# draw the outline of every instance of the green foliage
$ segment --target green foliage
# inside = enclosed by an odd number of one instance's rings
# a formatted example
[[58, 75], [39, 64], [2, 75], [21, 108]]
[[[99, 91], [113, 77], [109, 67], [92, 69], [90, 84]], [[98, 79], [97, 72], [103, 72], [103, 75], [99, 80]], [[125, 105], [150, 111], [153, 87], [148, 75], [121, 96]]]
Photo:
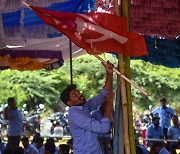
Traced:
[[149, 95], [148, 97], [144, 97], [137, 92], [137, 90], [133, 88], [132, 89], [134, 96], [133, 102], [143, 109], [147, 109], [150, 104], [154, 106], [155, 107], [159, 106], [159, 99], [162, 97], [166, 97], [170, 106], [174, 108], [177, 112], [179, 112], [180, 106], [178, 103], [180, 102], [179, 94], [180, 90], [180, 70], [179, 68], [173, 69], [158, 65], [153, 65], [149, 63], [142, 61], [132, 60], [131, 63], [131, 68], [132, 80], [138, 85], [144, 88], [145, 90]]
[[13, 70], [4, 70], [6, 71], [1, 71], [0, 78], [1, 85], [0, 87], [1, 93], [1, 97], [0, 102], [2, 103], [6, 102], [7, 98], [10, 97], [15, 97], [17, 101], [17, 105], [21, 107], [25, 103], [27, 104], [29, 109], [35, 108], [35, 106], [41, 103], [45, 103], [49, 105], [50, 106], [52, 106], [54, 102], [57, 102], [57, 97], [59, 94], [56, 90], [54, 85], [58, 82], [51, 77], [53, 76], [49, 76], [47, 72], [43, 70], [39, 71], [27, 71], [21, 72]]
[[[0, 72], [0, 103], [5, 103], [8, 97], [12, 96], [16, 98], [18, 103], [21, 108], [24, 103], [28, 104], [29, 108], [33, 109], [36, 105], [41, 103], [45, 104], [46, 108], [50, 108], [57, 111], [59, 107], [64, 108], [63, 103], [59, 100], [59, 96], [62, 91], [70, 82], [70, 68], [69, 61], [66, 61], [62, 67], [56, 70], [50, 71], [43, 70], [35, 71], [27, 71], [21, 72], [13, 70], [6, 70]], [[134, 105], [140, 110], [147, 110], [149, 105], [153, 105], [153, 107], [159, 106], [159, 99], [162, 97], [166, 97], [170, 106], [174, 108], [179, 113], [180, 105], [180, 100], [179, 96], [180, 86], [180, 68], [172, 69], [161, 66], [151, 64], [143, 61], [137, 60], [131, 60], [131, 80], [139, 86], [143, 88], [149, 95], [148, 97], [143, 97], [145, 96], [132, 86], [133, 107]], [[103, 86], [105, 79], [105, 71], [100, 61], [93, 56], [88, 55], [84, 55], [73, 59], [73, 83], [75, 83], [80, 91], [85, 95], [86, 99], [88, 99], [96, 95]], [[117, 59], [113, 58], [111, 54], [105, 54], [103, 59], [112, 61], [116, 68], [117, 64]], [[116, 86], [116, 75], [114, 72], [114, 89]]]

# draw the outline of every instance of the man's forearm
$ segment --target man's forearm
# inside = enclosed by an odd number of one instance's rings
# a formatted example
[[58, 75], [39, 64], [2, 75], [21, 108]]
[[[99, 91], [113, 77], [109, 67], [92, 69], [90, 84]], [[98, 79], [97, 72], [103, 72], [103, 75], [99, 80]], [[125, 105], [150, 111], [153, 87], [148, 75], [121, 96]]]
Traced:
[[104, 84], [104, 89], [108, 90], [109, 92], [112, 88], [112, 86], [113, 74], [111, 73], [107, 73], [106, 77], [105, 86]]

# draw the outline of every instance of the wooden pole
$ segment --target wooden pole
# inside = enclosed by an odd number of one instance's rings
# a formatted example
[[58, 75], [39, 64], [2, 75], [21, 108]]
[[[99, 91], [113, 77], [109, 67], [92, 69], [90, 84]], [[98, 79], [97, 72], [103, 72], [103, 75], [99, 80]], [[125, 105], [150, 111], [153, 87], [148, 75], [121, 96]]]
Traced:
[[[125, 152], [126, 154], [130, 154], [129, 138], [128, 133], [128, 122], [127, 105], [126, 93], [125, 80], [122, 78], [120, 78], [120, 82], [121, 96], [122, 107], [123, 115], [123, 127], [124, 133], [123, 131], [124, 137], [124, 142]], [[122, 54], [118, 54], [119, 68], [120, 71], [123, 75], [125, 71], [124, 64], [124, 56]], [[118, 4], [118, 1], [116, 0], [114, 0], [114, 14], [118, 16], [120, 16]], [[121, 148], [119, 152], [120, 153], [122, 153]]]

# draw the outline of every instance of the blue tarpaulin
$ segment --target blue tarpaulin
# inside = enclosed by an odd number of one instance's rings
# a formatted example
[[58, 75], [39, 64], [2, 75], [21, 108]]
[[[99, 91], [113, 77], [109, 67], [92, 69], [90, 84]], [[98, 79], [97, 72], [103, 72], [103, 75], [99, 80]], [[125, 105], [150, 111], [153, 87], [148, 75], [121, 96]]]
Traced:
[[163, 65], [167, 67], [176, 68], [180, 67], [180, 38], [175, 40], [171, 40], [165, 39], [156, 38], [149, 36], [144, 36], [146, 43], [149, 55], [148, 56], [144, 56], [136, 58], [132, 58], [135, 59], [141, 59], [148, 62], [151, 62], [152, 64]]

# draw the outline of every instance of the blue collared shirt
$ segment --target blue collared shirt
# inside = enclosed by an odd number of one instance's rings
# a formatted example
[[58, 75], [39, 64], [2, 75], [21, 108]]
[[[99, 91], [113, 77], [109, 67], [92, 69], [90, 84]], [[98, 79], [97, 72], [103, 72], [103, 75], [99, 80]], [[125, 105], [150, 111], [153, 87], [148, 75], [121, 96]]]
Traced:
[[[148, 126], [146, 133], [146, 138], [148, 139], [150, 135], [152, 139], [160, 139], [163, 135], [163, 131], [162, 127], [158, 126], [158, 129], [155, 129], [157, 128], [153, 125], [155, 124], [152, 124]], [[147, 139], [147, 142], [148, 146], [152, 146], [153, 141], [148, 141]]]
[[168, 128], [170, 126], [170, 122], [172, 117], [174, 114], [174, 110], [172, 108], [168, 107], [165, 109], [161, 108], [163, 107], [159, 107], [155, 109], [151, 112], [154, 114], [158, 114], [158, 115], [160, 119], [160, 125], [163, 129], [163, 127]]
[[9, 109], [8, 116], [9, 117], [8, 124], [8, 135], [11, 136], [17, 136], [21, 135], [21, 134], [23, 130], [23, 125], [22, 114], [20, 110], [16, 109], [15, 110]]
[[170, 126], [168, 129], [167, 135], [171, 137], [173, 138], [171, 139], [178, 140], [180, 137], [180, 124], [178, 128], [174, 126]]
[[160, 154], [170, 154], [168, 151], [164, 146], [159, 153]]
[[69, 108], [68, 119], [69, 126], [73, 139], [73, 153], [76, 154], [101, 154], [102, 152], [97, 138], [97, 134], [100, 133], [106, 133], [108, 132], [110, 128], [110, 124], [109, 119], [105, 118], [103, 118], [100, 120], [96, 120], [92, 117], [90, 113], [94, 110], [98, 108], [98, 106], [105, 102], [105, 95], [106, 95], [108, 91], [104, 89], [102, 89], [99, 94], [95, 97], [89, 100], [82, 106], [73, 106]]
[[146, 133], [147, 138], [149, 136], [153, 137], [151, 138], [154, 139], [161, 139], [159, 138], [163, 136], [163, 131], [162, 127], [158, 126], [158, 128], [157, 130], [155, 126], [154, 125], [154, 124], [150, 124], [152, 125], [148, 126]]

